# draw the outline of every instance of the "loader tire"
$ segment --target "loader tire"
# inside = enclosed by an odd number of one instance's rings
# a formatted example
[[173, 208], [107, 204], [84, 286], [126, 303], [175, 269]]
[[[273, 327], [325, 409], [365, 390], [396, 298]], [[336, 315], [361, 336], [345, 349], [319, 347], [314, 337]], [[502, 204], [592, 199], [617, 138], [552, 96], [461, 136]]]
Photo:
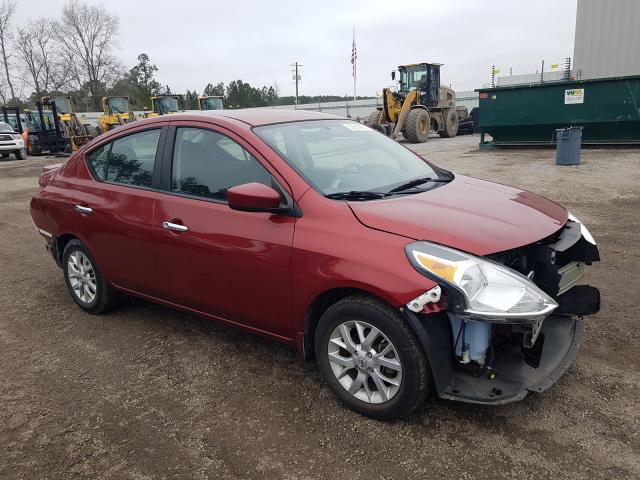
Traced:
[[455, 108], [447, 108], [444, 112], [443, 116], [444, 124], [444, 129], [437, 133], [443, 138], [451, 138], [456, 136], [458, 132], [459, 122], [458, 116]]
[[387, 132], [385, 126], [380, 124], [380, 120], [382, 116], [382, 111], [377, 110], [371, 113], [368, 117], [367, 121], [367, 125], [371, 128], [385, 134], [386, 136]]
[[430, 119], [429, 112], [422, 108], [414, 108], [409, 113], [406, 119], [405, 126], [403, 130], [406, 134], [406, 138], [413, 143], [423, 143], [428, 140], [430, 131]]

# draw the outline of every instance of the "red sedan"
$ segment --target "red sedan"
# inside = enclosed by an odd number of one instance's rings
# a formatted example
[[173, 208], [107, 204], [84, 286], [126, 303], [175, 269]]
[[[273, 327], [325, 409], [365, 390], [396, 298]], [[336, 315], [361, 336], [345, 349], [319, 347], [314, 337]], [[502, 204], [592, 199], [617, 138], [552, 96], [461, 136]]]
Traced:
[[579, 283], [586, 265], [599, 259], [598, 247], [586, 227], [559, 204], [525, 191], [448, 172], [432, 164], [401, 145], [359, 123], [325, 114], [283, 110], [238, 110], [169, 115], [135, 122], [96, 138], [61, 165], [46, 170], [39, 179], [40, 191], [32, 198], [30, 215], [62, 272], [72, 298], [85, 312], [104, 313], [119, 294], [130, 294], [265, 335], [296, 347], [304, 358], [315, 358], [328, 385], [343, 402], [360, 413], [380, 419], [398, 418], [412, 411], [434, 389], [441, 398], [498, 405], [523, 398], [530, 391], [543, 392], [560, 377], [575, 357], [581, 337], [580, 317], [599, 311], [599, 290]]

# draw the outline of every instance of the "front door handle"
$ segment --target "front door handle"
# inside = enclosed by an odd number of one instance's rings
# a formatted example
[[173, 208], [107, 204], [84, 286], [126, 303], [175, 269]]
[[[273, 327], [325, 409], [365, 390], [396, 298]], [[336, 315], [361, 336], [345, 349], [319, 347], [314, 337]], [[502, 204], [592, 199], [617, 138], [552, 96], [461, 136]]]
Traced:
[[87, 214], [87, 215], [92, 213], [92, 209], [90, 207], [86, 207], [81, 205], [75, 205], [74, 207], [75, 211], [80, 213]]
[[174, 231], [179, 232], [186, 232], [188, 231], [188, 227], [184, 225], [174, 223], [166, 221], [162, 224], [163, 228]]

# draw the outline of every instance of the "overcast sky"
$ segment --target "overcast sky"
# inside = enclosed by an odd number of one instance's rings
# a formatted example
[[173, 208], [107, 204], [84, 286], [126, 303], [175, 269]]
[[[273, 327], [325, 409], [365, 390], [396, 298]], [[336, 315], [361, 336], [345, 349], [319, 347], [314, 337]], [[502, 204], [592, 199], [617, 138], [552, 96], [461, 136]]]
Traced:
[[[294, 91], [290, 64], [297, 61], [303, 64], [301, 94], [352, 94], [353, 82], [350, 62], [353, 26], [355, 25], [358, 58], [357, 95], [374, 95], [391, 82], [390, 71], [400, 64], [427, 61], [442, 63], [442, 81], [457, 90], [472, 90], [490, 81], [491, 65], [495, 64], [503, 75], [512, 67], [514, 74], [535, 72], [544, 58], [546, 66], [572, 55], [575, 28], [576, 0], [405, 0], [401, 1], [363, 0], [278, 1], [274, 0], [213, 1], [197, 0], [111, 0], [107, 2], [88, 0], [91, 4], [101, 4], [121, 18], [116, 53], [129, 69], [139, 53], [144, 51], [158, 67], [157, 79], [179, 93], [194, 89], [201, 93], [206, 83], [229, 82], [238, 78], [255, 86], [278, 84], [282, 95], [291, 95]], [[63, 1], [59, 0], [19, 0], [14, 24], [24, 24], [34, 16], [59, 17]]]

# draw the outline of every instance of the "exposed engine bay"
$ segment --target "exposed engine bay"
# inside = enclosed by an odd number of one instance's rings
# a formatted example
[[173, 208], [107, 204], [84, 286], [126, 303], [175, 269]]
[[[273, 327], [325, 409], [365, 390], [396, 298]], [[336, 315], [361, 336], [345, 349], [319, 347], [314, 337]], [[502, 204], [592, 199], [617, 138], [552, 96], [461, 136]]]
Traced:
[[[584, 273], [585, 266], [600, 260], [597, 246], [587, 229], [571, 214], [565, 226], [550, 236], [532, 244], [511, 250], [490, 255], [485, 258], [514, 270], [526, 277], [559, 304], [552, 316], [580, 317], [596, 313], [601, 305], [598, 289], [585, 285], [578, 285]], [[513, 357], [514, 349], [518, 349], [524, 362], [533, 369], [538, 368], [545, 348], [544, 318], [512, 322], [493, 322], [482, 319], [465, 318], [447, 311], [452, 332], [453, 350], [459, 368], [473, 375], [491, 375], [496, 364], [506, 355]]]

